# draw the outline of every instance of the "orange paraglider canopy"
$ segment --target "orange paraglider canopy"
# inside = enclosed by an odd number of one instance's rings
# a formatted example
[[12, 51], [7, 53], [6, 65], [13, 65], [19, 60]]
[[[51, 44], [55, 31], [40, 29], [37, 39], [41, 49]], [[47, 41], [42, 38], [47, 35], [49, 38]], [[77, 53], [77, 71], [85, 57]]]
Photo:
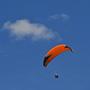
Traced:
[[64, 44], [61, 44], [57, 45], [49, 50], [45, 56], [44, 58], [43, 65], [45, 67], [47, 67], [48, 63], [49, 63], [57, 56], [66, 51], [72, 51], [72, 49], [68, 46]]

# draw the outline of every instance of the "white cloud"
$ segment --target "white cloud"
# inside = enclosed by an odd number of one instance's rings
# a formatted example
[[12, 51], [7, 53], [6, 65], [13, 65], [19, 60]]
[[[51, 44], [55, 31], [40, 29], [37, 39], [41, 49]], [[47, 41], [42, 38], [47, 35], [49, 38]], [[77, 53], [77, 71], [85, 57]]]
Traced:
[[17, 38], [21, 39], [27, 37], [31, 37], [31, 38], [36, 40], [39, 39], [44, 39], [53, 38], [54, 36], [54, 32], [53, 32], [48, 28], [44, 25], [37, 23], [32, 23], [28, 20], [24, 19], [25, 20], [18, 20], [14, 22], [9, 22], [11, 21], [6, 22], [3, 26], [3, 29], [8, 30], [11, 34], [12, 35], [16, 37]]
[[69, 16], [67, 14], [61, 13], [63, 14], [55, 14], [50, 16], [49, 18], [55, 20], [64, 20], [64, 21], [69, 19]]
[[50, 19], [52, 19], [56, 20], [60, 18], [60, 15], [56, 14], [55, 14], [51, 16], [50, 15]]
[[64, 14], [61, 14], [62, 21], [63, 20], [68, 20], [70, 17], [66, 14], [62, 13]]

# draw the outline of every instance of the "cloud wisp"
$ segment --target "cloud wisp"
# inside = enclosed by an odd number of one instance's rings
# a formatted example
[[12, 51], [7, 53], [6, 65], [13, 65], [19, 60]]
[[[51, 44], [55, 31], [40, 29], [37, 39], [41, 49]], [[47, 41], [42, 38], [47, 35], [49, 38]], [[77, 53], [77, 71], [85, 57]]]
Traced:
[[53, 20], [60, 20], [65, 21], [69, 19], [69, 16], [67, 14], [61, 13], [63, 14], [55, 14], [50, 16], [49, 18]]
[[44, 39], [54, 38], [55, 35], [53, 31], [52, 33], [52, 30], [45, 26], [45, 25], [37, 23], [32, 23], [28, 20], [26, 19], [22, 19], [24, 20], [16, 20], [15, 22], [11, 22], [9, 21], [5, 23], [4, 22], [3, 28], [4, 30], [8, 30], [12, 36], [14, 36], [18, 39], [20, 39], [28, 37], [32, 38], [33, 40]]

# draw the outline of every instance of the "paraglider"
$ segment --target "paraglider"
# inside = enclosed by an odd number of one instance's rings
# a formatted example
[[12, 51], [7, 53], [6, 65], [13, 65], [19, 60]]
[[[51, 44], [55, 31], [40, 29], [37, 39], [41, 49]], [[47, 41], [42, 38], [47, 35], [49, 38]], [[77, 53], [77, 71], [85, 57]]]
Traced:
[[[71, 51], [72, 53], [72, 48], [65, 44], [61, 44], [57, 45], [49, 50], [45, 56], [44, 58], [43, 65], [44, 67], [48, 67], [47, 66], [54, 58], [62, 53], [67, 51]], [[59, 78], [58, 77], [57, 74], [55, 77]]]
[[59, 75], [56, 73], [55, 72], [54, 78], [57, 79], [59, 78]]

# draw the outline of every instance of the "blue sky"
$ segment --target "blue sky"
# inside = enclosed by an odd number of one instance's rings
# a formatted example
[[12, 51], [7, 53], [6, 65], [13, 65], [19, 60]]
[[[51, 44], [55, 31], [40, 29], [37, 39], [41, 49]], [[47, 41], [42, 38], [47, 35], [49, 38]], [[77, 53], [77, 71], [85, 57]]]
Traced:
[[[90, 90], [90, 39], [89, 41], [90, 35], [90, 4], [90, 0], [0, 0], [0, 90]], [[60, 43], [64, 43], [69, 45], [77, 52], [73, 53], [67, 52], [62, 54], [61, 56], [56, 57], [54, 61], [52, 61], [49, 65], [47, 69], [42, 66], [43, 58], [45, 54], [49, 49], [55, 45], [59, 44]], [[60, 36], [55, 39], [59, 40], [57, 42], [48, 40], [47, 38], [49, 34], [52, 39], [54, 33], [56, 33]], [[60, 76], [59, 80], [55, 80], [53, 76], [57, 72]], [[22, 29], [25, 24], [27, 26], [28, 23], [29, 29], [27, 27], [27, 31], [23, 32]], [[19, 22], [17, 27], [17, 21], [27, 21], [22, 24]], [[40, 34], [36, 34], [39, 32], [36, 30], [40, 30]], [[40, 24], [39, 28], [36, 27]], [[47, 36], [46, 37], [46, 32], [48, 32]], [[33, 30], [34, 27], [35, 32], [31, 30]], [[18, 32], [18, 30], [21, 30], [21, 31]]]

